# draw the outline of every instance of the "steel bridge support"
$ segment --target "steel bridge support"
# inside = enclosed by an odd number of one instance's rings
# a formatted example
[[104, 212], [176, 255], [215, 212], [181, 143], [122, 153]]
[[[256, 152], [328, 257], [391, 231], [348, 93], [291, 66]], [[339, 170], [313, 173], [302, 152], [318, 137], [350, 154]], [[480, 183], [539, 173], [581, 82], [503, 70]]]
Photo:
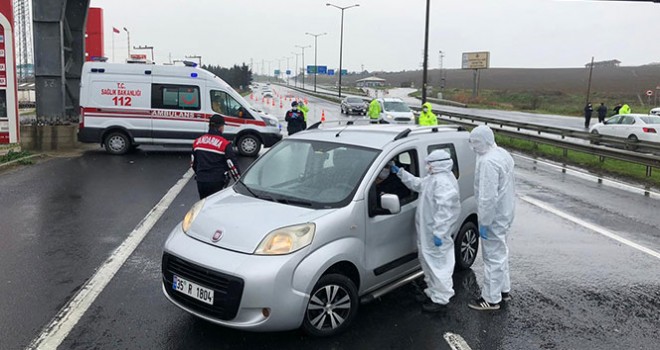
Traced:
[[79, 109], [80, 82], [84, 57], [84, 35], [89, 0], [33, 0], [33, 31], [36, 92], [36, 110], [37, 118], [40, 124], [57, 124], [78, 121]]

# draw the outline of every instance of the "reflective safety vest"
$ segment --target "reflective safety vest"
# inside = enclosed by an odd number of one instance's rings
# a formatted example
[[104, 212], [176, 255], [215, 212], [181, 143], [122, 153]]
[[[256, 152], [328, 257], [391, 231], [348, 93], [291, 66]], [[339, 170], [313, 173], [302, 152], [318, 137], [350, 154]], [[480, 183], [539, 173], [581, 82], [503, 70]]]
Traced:
[[379, 119], [380, 117], [381, 110], [380, 105], [378, 101], [374, 99], [370, 103], [368, 113], [370, 119]]
[[[431, 104], [427, 102], [427, 103], [423, 104], [422, 107], [422, 111], [419, 118], [419, 125], [422, 126], [429, 126], [438, 125], [437, 118], [437, 117], [432, 111]], [[425, 112], [424, 109], [425, 109], [428, 108], [429, 112]]]

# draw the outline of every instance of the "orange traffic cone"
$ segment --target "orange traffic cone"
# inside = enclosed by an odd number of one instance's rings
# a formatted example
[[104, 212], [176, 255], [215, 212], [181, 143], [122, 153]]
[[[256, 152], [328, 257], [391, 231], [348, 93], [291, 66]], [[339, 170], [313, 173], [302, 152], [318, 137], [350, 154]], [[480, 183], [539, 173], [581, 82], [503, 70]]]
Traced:
[[281, 98], [280, 101], [280, 109], [283, 109], [283, 102]]
[[304, 104], [307, 105], [308, 105], [308, 99], [306, 98], [304, 98]]
[[275, 106], [275, 99], [273, 98], [271, 99], [272, 103], [272, 106]]
[[321, 122], [325, 122], [326, 121], [325, 114], [324, 110], [322, 110]]

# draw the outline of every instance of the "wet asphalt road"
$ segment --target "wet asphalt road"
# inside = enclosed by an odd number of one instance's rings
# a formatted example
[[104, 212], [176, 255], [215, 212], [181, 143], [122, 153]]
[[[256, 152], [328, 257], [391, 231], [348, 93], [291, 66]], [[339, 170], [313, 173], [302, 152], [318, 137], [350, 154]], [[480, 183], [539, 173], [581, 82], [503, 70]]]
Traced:
[[[473, 349], [656, 349], [660, 339], [660, 267], [658, 259], [552, 214], [523, 200], [528, 196], [656, 251], [660, 251], [660, 203], [656, 200], [584, 180], [517, 158], [518, 203], [516, 220], [510, 236], [513, 300], [497, 313], [481, 313], [467, 309], [468, 300], [479, 294], [483, 266], [479, 257], [472, 270], [454, 275], [456, 294], [446, 314], [424, 315], [414, 300], [412, 287], [406, 286], [362, 307], [353, 327], [347, 333], [330, 339], [312, 339], [297, 331], [277, 333], [251, 333], [222, 328], [192, 317], [168, 302], [161, 292], [160, 258], [163, 241], [197, 198], [194, 180], [187, 185], [62, 344], [61, 349], [289, 349], [308, 348], [331, 349], [449, 349], [443, 337], [446, 331], [461, 335]], [[31, 166], [0, 174], [0, 194], [2, 199], [0, 272], [3, 277], [0, 302], [0, 349], [22, 349], [28, 344], [188, 168], [189, 152], [157, 148], [147, 148], [129, 156], [113, 157], [99, 151], [87, 151], [81, 156], [56, 158]], [[241, 166], [245, 168], [251, 159], [240, 159]]]

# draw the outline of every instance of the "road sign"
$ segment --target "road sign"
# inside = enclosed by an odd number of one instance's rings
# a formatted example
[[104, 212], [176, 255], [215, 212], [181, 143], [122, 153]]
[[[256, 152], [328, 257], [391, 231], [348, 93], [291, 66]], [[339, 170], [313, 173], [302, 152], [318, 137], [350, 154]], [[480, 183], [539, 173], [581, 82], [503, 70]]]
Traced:
[[647, 96], [651, 96], [653, 95], [653, 91], [651, 90], [647, 90], [646, 93]]
[[327, 66], [320, 66], [308, 65], [306, 69], [307, 74], [315, 74], [313, 73], [322, 74], [327, 74]]
[[275, 76], [279, 76], [281, 72], [279, 71], [281, 70], [278, 69], [274, 70], [274, 74]]
[[467, 53], [462, 53], [462, 69], [485, 69], [489, 68], [489, 52], [471, 52]]
[[347, 70], [343, 69], [341, 71], [341, 75], [347, 75]]
[[286, 75], [291, 75], [291, 70], [286, 70]]
[[334, 69], [330, 69], [327, 71], [327, 75], [331, 76], [335, 75], [335, 71]]

